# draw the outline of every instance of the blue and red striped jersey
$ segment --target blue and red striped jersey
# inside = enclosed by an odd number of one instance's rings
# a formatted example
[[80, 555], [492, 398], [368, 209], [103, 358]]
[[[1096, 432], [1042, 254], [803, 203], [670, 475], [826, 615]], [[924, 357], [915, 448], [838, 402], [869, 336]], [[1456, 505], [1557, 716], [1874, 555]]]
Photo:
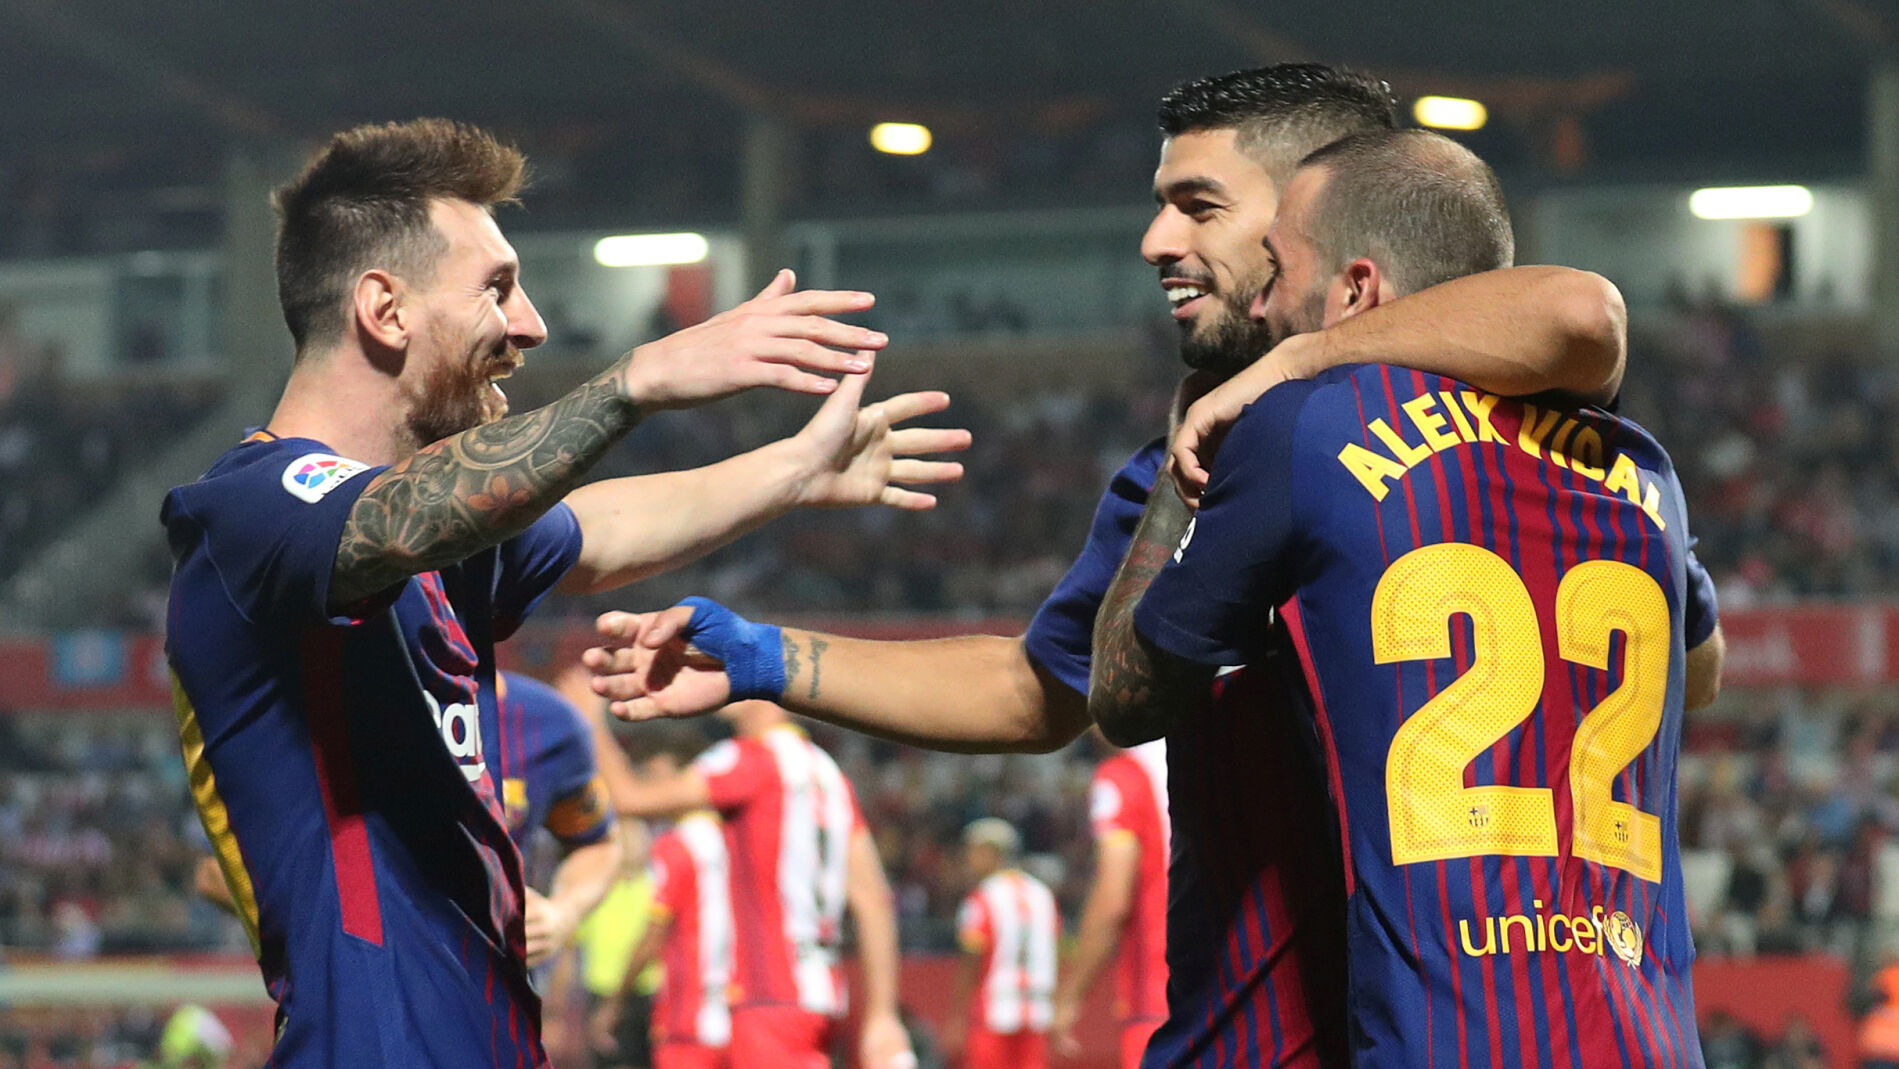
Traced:
[[1201, 511], [1136, 612], [1137, 629], [1167, 652], [1207, 665], [1258, 660], [1283, 625], [1293, 633], [1317, 718], [1345, 838], [1350, 1012], [1355, 1065], [1535, 1068], [1700, 1065], [1689, 971], [1693, 958], [1678, 855], [1676, 772], [1686, 650], [1714, 628], [1712, 592], [1690, 560], [1685, 511], [1669, 457], [1641, 427], [1602, 410], [1497, 398], [1440, 376], [1362, 365], [1273, 389], [1238, 420], [1222, 447]]
[[355, 499], [380, 469], [333, 455], [319, 441], [254, 438], [222, 456], [200, 480], [170, 491], [162, 515], [175, 561], [168, 613], [167, 646], [186, 761], [195, 801], [279, 1010], [272, 1065], [543, 1066], [538, 1005], [524, 964], [520, 855], [508, 837], [488, 755], [498, 732], [493, 643], [507, 635], [576, 560], [581, 536], [571, 510], [559, 506], [517, 538], [441, 571], [420, 574], [337, 616], [327, 607], [327, 592], [342, 531]]
[[598, 776], [591, 730], [582, 712], [554, 687], [513, 671], [499, 674], [498, 731], [493, 751], [509, 833], [525, 857], [534, 831], [544, 827], [562, 846], [571, 848], [600, 842], [611, 832], [613, 816], [603, 780]]
[[[1345, 1044], [1342, 865], [1336, 825], [1330, 815], [1311, 717], [1305, 715], [1303, 688], [1288, 644], [1217, 681], [1211, 713], [1166, 738], [1170, 833], [1166, 930], [1167, 1020], [1151, 1038], [1142, 1065], [1150, 1069], [1241, 1065], [1301, 1069], [1342, 1064]], [[1024, 642], [1030, 657], [1067, 686], [1086, 694], [1094, 617], [1127, 550], [1165, 456], [1166, 440], [1144, 446], [1115, 476], [1097, 509], [1088, 544], [1035, 617]]]

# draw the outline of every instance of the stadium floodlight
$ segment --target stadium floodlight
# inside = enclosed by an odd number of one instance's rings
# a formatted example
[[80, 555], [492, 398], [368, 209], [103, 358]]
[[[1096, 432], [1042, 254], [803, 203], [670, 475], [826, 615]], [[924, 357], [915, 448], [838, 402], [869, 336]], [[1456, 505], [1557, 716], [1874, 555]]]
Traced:
[[1813, 205], [1813, 195], [1807, 187], [1796, 185], [1703, 188], [1694, 192], [1689, 199], [1690, 210], [1696, 217], [1706, 220], [1746, 220], [1795, 218], [1809, 214]]
[[705, 260], [709, 252], [709, 243], [703, 235], [696, 233], [611, 235], [599, 240], [594, 247], [594, 258], [600, 265], [608, 267], [626, 267], [694, 264]]
[[928, 151], [933, 143], [933, 135], [927, 126], [911, 123], [886, 122], [874, 125], [869, 134], [871, 145], [879, 152], [896, 155], [918, 155]]
[[1487, 108], [1480, 102], [1468, 99], [1438, 96], [1423, 96], [1414, 101], [1413, 116], [1420, 125], [1433, 128], [1463, 131], [1476, 131], [1486, 126], [1488, 115]]

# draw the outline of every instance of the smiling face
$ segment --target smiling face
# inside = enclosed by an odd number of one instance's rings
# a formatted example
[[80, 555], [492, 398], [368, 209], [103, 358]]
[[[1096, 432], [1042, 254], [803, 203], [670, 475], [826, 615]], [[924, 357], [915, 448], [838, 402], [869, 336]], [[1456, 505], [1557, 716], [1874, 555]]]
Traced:
[[1159, 208], [1142, 241], [1142, 256], [1157, 268], [1180, 332], [1181, 356], [1186, 365], [1227, 377], [1247, 366], [1270, 349], [1271, 336], [1248, 316], [1250, 305], [1271, 278], [1271, 262], [1262, 243], [1278, 206], [1278, 190], [1266, 167], [1237, 147], [1237, 130], [1187, 130], [1164, 142], [1154, 189]]
[[494, 381], [512, 373], [523, 361], [522, 351], [539, 345], [546, 340], [546, 326], [518, 282], [519, 260], [490, 215], [478, 206], [464, 201], [438, 200], [431, 204], [431, 223], [448, 246], [435, 263], [432, 277], [413, 291], [410, 307], [414, 318], [405, 376], [406, 427], [417, 446], [437, 441], [507, 415], [507, 398]]

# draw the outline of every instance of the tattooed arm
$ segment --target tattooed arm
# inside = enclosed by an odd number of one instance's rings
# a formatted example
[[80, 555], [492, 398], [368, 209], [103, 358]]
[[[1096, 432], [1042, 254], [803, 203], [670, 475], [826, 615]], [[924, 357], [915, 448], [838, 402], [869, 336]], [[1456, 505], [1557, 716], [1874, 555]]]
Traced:
[[595, 380], [545, 408], [480, 427], [428, 446], [374, 478], [354, 504], [339, 543], [329, 594], [332, 612], [353, 605], [407, 577], [453, 564], [522, 532], [573, 488], [587, 469], [638, 422], [639, 408], [608, 381]]
[[1134, 612], [1153, 579], [1166, 564], [1188, 529], [1192, 514], [1177, 495], [1163, 491], [1151, 493], [1127, 555], [1096, 616], [1088, 702], [1088, 713], [1110, 741], [1124, 747], [1160, 738], [1172, 730], [1182, 714], [1196, 710], [1207, 700], [1215, 669], [1174, 656], [1146, 640], [1134, 627]]
[[811, 371], [862, 372], [869, 368], [869, 352], [887, 342], [882, 335], [821, 317], [864, 310], [873, 303], [870, 294], [844, 291], [791, 291], [795, 280], [785, 271], [754, 299], [711, 319], [629, 352], [603, 373], [546, 408], [477, 428], [427, 446], [376, 477], [357, 500], [340, 538], [328, 601], [332, 612], [350, 606], [411, 575], [447, 566], [520, 533], [576, 486], [586, 471], [637, 423], [642, 412], [698, 404], [757, 386], [769, 385], [804, 393], [833, 393], [838, 383]]

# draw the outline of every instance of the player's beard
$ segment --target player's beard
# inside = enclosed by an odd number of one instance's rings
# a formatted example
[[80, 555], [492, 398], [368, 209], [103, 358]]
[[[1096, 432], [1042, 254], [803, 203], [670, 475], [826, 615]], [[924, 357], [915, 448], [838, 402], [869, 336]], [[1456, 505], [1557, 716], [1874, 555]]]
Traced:
[[1329, 280], [1311, 289], [1289, 315], [1277, 318], [1270, 316], [1254, 325], [1267, 337], [1268, 350], [1294, 335], [1317, 332], [1324, 329], [1325, 309]]
[[507, 414], [507, 398], [491, 380], [494, 373], [520, 365], [521, 352], [505, 340], [480, 352], [469, 353], [462, 360], [442, 362], [425, 374], [419, 390], [410, 392], [406, 427], [417, 448], [502, 418]]
[[1253, 322], [1249, 315], [1253, 295], [1266, 283], [1264, 278], [1256, 284], [1243, 283], [1233, 288], [1235, 293], [1245, 295], [1245, 304], [1238, 304], [1224, 292], [1210, 290], [1213, 306], [1194, 319], [1181, 322], [1180, 356], [1189, 368], [1210, 372], [1225, 381], [1264, 355], [1276, 342], [1266, 324]]

